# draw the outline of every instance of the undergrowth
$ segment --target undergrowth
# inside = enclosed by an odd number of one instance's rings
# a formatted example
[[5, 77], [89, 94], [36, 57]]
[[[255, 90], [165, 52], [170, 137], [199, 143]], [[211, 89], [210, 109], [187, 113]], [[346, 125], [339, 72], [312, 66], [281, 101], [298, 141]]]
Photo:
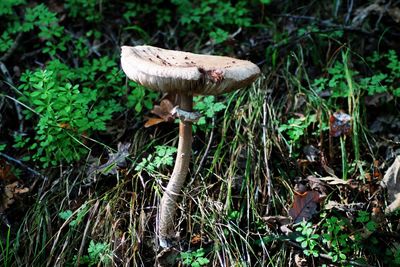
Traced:
[[[22, 1], [0, 1], [0, 68], [1, 72], [0, 117], [0, 232], [0, 262], [5, 266], [147, 266], [154, 265], [157, 247], [156, 239], [157, 208], [173, 165], [177, 142], [177, 122], [164, 122], [145, 129], [144, 120], [152, 117], [150, 111], [163, 96], [127, 80], [119, 65], [119, 45], [145, 44], [204, 53], [225, 54], [252, 60], [262, 68], [262, 76], [249, 88], [221, 96], [196, 96], [194, 109], [204, 115], [194, 126], [193, 158], [176, 220], [181, 242], [178, 260], [185, 266], [288, 266], [295, 262], [310, 266], [396, 266], [400, 264], [398, 229], [399, 212], [384, 213], [388, 197], [380, 184], [383, 174], [399, 154], [399, 128], [400, 65], [398, 48], [394, 44], [399, 30], [392, 12], [381, 18], [376, 14], [386, 9], [376, 9], [363, 17], [340, 1], [307, 3], [258, 1], [158, 1], [127, 3], [123, 2], [70, 0], [40, 4]], [[304, 198], [314, 206], [298, 220], [290, 217], [296, 204]], [[373, 1], [356, 6], [364, 12]], [[306, 198], [313, 193], [318, 195], [318, 202]]]

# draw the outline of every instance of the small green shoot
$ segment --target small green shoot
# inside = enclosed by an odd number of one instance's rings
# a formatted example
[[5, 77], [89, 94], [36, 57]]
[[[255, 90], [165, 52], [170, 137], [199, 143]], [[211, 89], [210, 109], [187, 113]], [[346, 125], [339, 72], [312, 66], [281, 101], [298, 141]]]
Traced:
[[[93, 266], [101, 264], [106, 266], [111, 262], [112, 256], [111, 251], [109, 247], [109, 244], [100, 242], [96, 243], [92, 240], [91, 239], [88, 249], [88, 254], [81, 257], [79, 261], [79, 264], [87, 264], [87, 266]], [[75, 255], [73, 260], [77, 263], [77, 255], [76, 257]]]
[[152, 173], [161, 167], [166, 166], [172, 166], [174, 162], [174, 158], [173, 155], [178, 150], [174, 147], [168, 146], [156, 146], [156, 150], [154, 155], [150, 154], [147, 158], [143, 158], [142, 160], [135, 168], [136, 171], [140, 171], [145, 170], [150, 173]]
[[310, 256], [318, 257], [319, 256], [319, 252], [317, 248], [318, 242], [317, 242], [320, 236], [316, 234], [310, 222], [302, 221], [299, 226], [299, 227], [296, 228], [296, 231], [300, 232], [300, 236], [296, 238], [296, 241], [300, 243], [301, 247], [304, 249], [303, 251], [305, 255]]
[[180, 258], [183, 262], [183, 264], [189, 266], [194, 267], [198, 267], [207, 265], [209, 262], [209, 261], [205, 256], [205, 252], [203, 248], [200, 248], [195, 251], [181, 252], [180, 254]]

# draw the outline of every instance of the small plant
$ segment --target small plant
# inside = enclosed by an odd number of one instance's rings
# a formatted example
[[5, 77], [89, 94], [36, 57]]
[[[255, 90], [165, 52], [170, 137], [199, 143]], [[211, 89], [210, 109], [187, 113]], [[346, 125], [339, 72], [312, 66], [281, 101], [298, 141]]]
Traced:
[[[75, 212], [75, 216], [77, 217], [69, 222], [69, 226], [74, 227], [78, 225], [78, 224], [82, 222], [89, 209], [88, 205], [85, 203]], [[60, 218], [66, 221], [71, 219], [74, 214], [71, 210], [67, 210], [63, 211], [58, 214]]]
[[0, 5], [0, 16], [4, 16], [2, 18], [7, 26], [1, 35], [0, 40], [0, 53], [9, 50], [14, 44], [14, 43], [20, 34], [29, 32], [36, 29], [40, 32], [36, 35], [40, 38], [40, 42], [45, 42], [45, 46], [42, 51], [51, 55], [55, 55], [57, 51], [66, 51], [65, 43], [69, 40], [69, 35], [64, 34], [64, 27], [59, 25], [59, 21], [56, 14], [48, 9], [46, 5], [41, 4], [31, 7], [25, 9], [25, 16], [21, 21], [15, 13], [14, 7], [26, 2], [24, 1], [3, 1]]
[[174, 147], [168, 146], [156, 146], [156, 149], [155, 154], [151, 155], [151, 153], [147, 158], [143, 158], [141, 162], [136, 166], [135, 170], [138, 171], [146, 170], [147, 172], [152, 173], [158, 169], [163, 166], [172, 166], [174, 162], [173, 154], [178, 150]]
[[400, 245], [398, 244], [393, 245], [395, 246], [386, 249], [385, 254], [385, 263], [387, 263], [389, 267], [390, 266], [400, 266]]
[[392, 92], [394, 96], [400, 96], [400, 89], [397, 81], [400, 76], [400, 62], [395, 51], [391, 50], [381, 56], [374, 52], [373, 56], [367, 58], [367, 59], [373, 67], [378, 61], [387, 62], [386, 67], [382, 71], [367, 77], [359, 77], [359, 72], [353, 69], [351, 70], [343, 63], [337, 62], [330, 68], [328, 70], [329, 77], [318, 78], [314, 80], [312, 86], [318, 93], [328, 89], [331, 91], [331, 98], [342, 98], [349, 97], [350, 90], [349, 90], [348, 78], [352, 79], [354, 89], [358, 90], [358, 89], [370, 96], [371, 96], [387, 92]]
[[346, 253], [351, 251], [349, 235], [342, 230], [345, 226], [345, 222], [342, 220], [340, 220], [336, 217], [326, 218], [326, 222], [323, 224], [326, 233], [322, 235], [323, 237], [323, 243], [327, 244], [331, 251], [327, 254], [332, 257], [332, 262], [339, 262], [347, 259], [345, 252]]
[[176, 5], [178, 14], [180, 15], [179, 20], [184, 28], [184, 32], [188, 32], [197, 31], [201, 33], [209, 33], [209, 37], [216, 43], [220, 43], [228, 39], [229, 34], [228, 29], [236, 30], [240, 27], [247, 27], [251, 25], [252, 20], [249, 11], [247, 7], [249, 3], [246, 1], [237, 1], [233, 3], [230, 1], [223, 1], [209, 0], [197, 2], [193, 2], [188, 0], [173, 0], [172, 3]]
[[377, 229], [377, 223], [372, 220], [369, 212], [367, 211], [359, 211], [356, 220], [357, 222], [362, 223], [367, 231], [372, 232], [376, 231]]
[[199, 127], [202, 131], [206, 131], [210, 126], [208, 125], [210, 125], [207, 120], [208, 120], [214, 117], [216, 113], [226, 108], [225, 104], [221, 102], [216, 102], [215, 97], [213, 96], [198, 96], [194, 98], [194, 102], [197, 104], [194, 106], [194, 110], [199, 111], [203, 116], [194, 124], [193, 128]]
[[290, 142], [292, 145], [297, 143], [301, 137], [305, 134], [307, 129], [311, 124], [316, 122], [317, 118], [315, 114], [311, 115], [297, 118], [290, 118], [287, 122], [287, 123], [280, 125], [278, 129], [279, 132], [284, 132], [289, 136], [290, 140]]
[[[22, 75], [21, 79], [22, 83], [20, 89], [23, 95], [20, 100], [30, 108], [24, 111], [26, 118], [32, 118], [36, 114], [39, 118], [35, 127], [36, 133], [34, 140], [36, 141], [29, 145], [28, 149], [35, 152], [32, 156], [33, 160], [38, 161], [45, 167], [51, 165], [55, 165], [60, 161], [71, 162], [79, 159], [89, 151], [84, 144], [83, 136], [88, 135], [93, 131], [106, 129], [105, 122], [111, 119], [111, 115], [116, 110], [110, 109], [105, 109], [102, 107], [92, 108], [92, 104], [96, 99], [96, 91], [92, 91], [84, 89], [80, 90], [78, 85], [73, 85], [68, 82], [62, 84], [54, 71], [40, 70], [33, 72], [28, 71]], [[25, 145], [17, 143], [18, 148]]]
[[[170, 9], [159, 8], [162, 4], [163, 0], [148, 0], [150, 1], [142, 2], [137, 1], [133, 2], [129, 2], [125, 3], [125, 5], [127, 10], [124, 12], [123, 17], [131, 25], [133, 21], [146, 16], [151, 15], [156, 23], [157, 27], [161, 27], [170, 22], [172, 18], [171, 11]], [[141, 37], [148, 37], [146, 32], [139, 26], [135, 25], [127, 28], [135, 30], [143, 36]], [[143, 19], [139, 19], [139, 21], [143, 21]]]
[[182, 260], [183, 264], [189, 266], [194, 267], [198, 267], [207, 265], [209, 262], [209, 261], [205, 256], [205, 252], [203, 248], [200, 248], [195, 251], [181, 252], [180, 255], [180, 259]]
[[317, 234], [316, 234], [310, 222], [302, 221], [299, 226], [299, 227], [296, 228], [296, 231], [300, 232], [301, 236], [297, 237], [295, 241], [299, 242], [304, 251], [303, 251], [305, 255], [310, 256], [318, 257], [319, 253], [317, 249], [318, 242], [316, 241], [321, 237]]
[[[91, 239], [88, 249], [88, 254], [81, 257], [79, 261], [79, 264], [87, 264], [87, 266], [92, 266], [102, 264], [107, 266], [111, 262], [112, 256], [109, 246], [107, 243], [96, 243], [92, 240]], [[74, 256], [73, 262], [77, 263], [77, 256]]]
[[101, 5], [101, 1], [95, 0], [66, 0], [65, 6], [68, 10], [69, 11], [69, 15], [74, 18], [82, 18], [89, 22], [97, 22], [101, 21], [102, 17], [101, 10], [102, 12]]

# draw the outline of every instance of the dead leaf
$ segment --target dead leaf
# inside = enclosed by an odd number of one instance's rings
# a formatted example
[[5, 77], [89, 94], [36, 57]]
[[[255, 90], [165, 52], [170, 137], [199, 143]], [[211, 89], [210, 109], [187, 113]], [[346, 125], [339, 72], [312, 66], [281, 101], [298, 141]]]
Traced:
[[400, 8], [398, 7], [394, 7], [389, 9], [388, 8], [388, 13], [396, 23], [400, 23]]
[[289, 215], [293, 218], [295, 224], [303, 220], [308, 220], [316, 213], [317, 209], [317, 205], [320, 201], [320, 194], [316, 191], [305, 191], [307, 192], [301, 194], [295, 193], [294, 198], [293, 206], [292, 207], [289, 211]]
[[13, 173], [11, 169], [11, 165], [8, 164], [5, 160], [1, 159], [0, 160], [0, 180], [14, 181], [16, 178]]
[[400, 156], [397, 156], [394, 162], [393, 163], [386, 172], [380, 184], [381, 184], [382, 187], [387, 188], [389, 206], [386, 208], [385, 213], [389, 213], [400, 207]]
[[110, 151], [108, 155], [109, 156], [108, 161], [104, 164], [100, 165], [97, 170], [103, 172], [101, 173], [107, 175], [109, 174], [116, 175], [117, 173], [117, 167], [120, 168], [126, 168], [127, 162], [126, 164], [126, 159], [129, 155], [129, 149], [131, 145], [131, 143], [118, 143], [117, 151], [118, 152], [114, 153]]
[[341, 111], [339, 111], [330, 116], [330, 135], [334, 137], [337, 137], [343, 135], [349, 135], [351, 132], [351, 120], [352, 120], [351, 116]]
[[202, 238], [201, 234], [196, 234], [194, 235], [193, 235], [190, 242], [192, 245], [196, 245], [201, 243], [202, 239]]
[[155, 105], [153, 109], [150, 112], [155, 115], [159, 117], [157, 118], [148, 118], [148, 120], [145, 124], [145, 127], [150, 127], [157, 124], [164, 122], [170, 122], [174, 121], [174, 117], [171, 113], [175, 105], [174, 101], [169, 97], [165, 97], [167, 98], [162, 99], [160, 103], [160, 105]]
[[326, 196], [327, 195], [326, 184], [321, 179], [316, 177], [317, 176], [310, 175], [306, 177], [308, 178], [307, 179], [311, 189], [314, 191], [317, 191], [321, 193]]
[[150, 117], [152, 118], [146, 118], [147, 120], [145, 123], [144, 127], [146, 128], [156, 125], [160, 123], [165, 122], [165, 120], [161, 118], [154, 118]]
[[358, 203], [342, 204], [335, 201], [330, 200], [329, 202], [324, 205], [324, 209], [326, 210], [330, 210], [334, 209], [347, 212], [353, 212], [364, 209], [365, 203]]
[[15, 202], [16, 198], [18, 198], [18, 195], [23, 194], [29, 192], [29, 188], [25, 187], [23, 187], [18, 181], [12, 182], [14, 183], [9, 184], [4, 187], [3, 194], [0, 198], [1, 202], [0, 203], [0, 212], [2, 212], [7, 209]]
[[296, 253], [294, 257], [295, 266], [298, 267], [304, 267], [309, 266], [309, 265], [306, 258], [299, 255], [301, 254], [297, 253]]
[[87, 173], [87, 177], [84, 182], [86, 186], [96, 182], [96, 174], [100, 173], [106, 175], [117, 175], [118, 168], [126, 168], [127, 162], [126, 164], [126, 159], [129, 155], [129, 150], [131, 143], [118, 143], [118, 149], [116, 153], [109, 151], [108, 158], [107, 162], [101, 165], [100, 164], [98, 159], [89, 166]]
[[350, 180], [344, 180], [337, 177], [333, 177], [327, 176], [328, 177], [323, 177], [319, 178], [320, 180], [325, 181], [329, 184], [332, 185], [346, 185], [348, 184]]

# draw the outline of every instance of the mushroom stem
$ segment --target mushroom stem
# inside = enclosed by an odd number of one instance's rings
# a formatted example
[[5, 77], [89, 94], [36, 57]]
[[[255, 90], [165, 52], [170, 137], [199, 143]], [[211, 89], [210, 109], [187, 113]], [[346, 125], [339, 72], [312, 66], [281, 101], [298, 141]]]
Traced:
[[[170, 179], [161, 201], [159, 221], [159, 240], [160, 246], [164, 248], [172, 246], [171, 241], [175, 238], [174, 223], [174, 219], [177, 207], [177, 199], [180, 193], [189, 169], [190, 158], [191, 156], [192, 134], [192, 122], [181, 120], [179, 126], [179, 140], [175, 164], [172, 175]], [[180, 108], [185, 111], [190, 112], [192, 111], [193, 101], [193, 96], [189, 95], [181, 95]]]

